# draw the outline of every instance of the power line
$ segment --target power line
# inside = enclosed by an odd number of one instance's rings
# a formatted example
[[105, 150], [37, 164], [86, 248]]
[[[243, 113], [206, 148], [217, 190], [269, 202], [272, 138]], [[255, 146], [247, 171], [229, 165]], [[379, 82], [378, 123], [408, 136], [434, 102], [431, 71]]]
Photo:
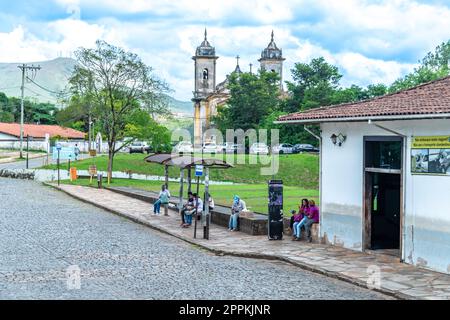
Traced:
[[[27, 81], [28, 80], [35, 85], [43, 90], [48, 92], [52, 94], [58, 95], [62, 95], [64, 92], [63, 90], [56, 92], [58, 91], [49, 90], [51, 89], [46, 88], [43, 86], [37, 83], [33, 80], [31, 78], [27, 77]], [[68, 95], [68, 93], [64, 94], [67, 95]]]
[[41, 93], [38, 93], [27, 87], [25, 89], [33, 93], [38, 96], [40, 96], [44, 98], [45, 98], [52, 100], [56, 98], [54, 97], [52, 97], [40, 94]]

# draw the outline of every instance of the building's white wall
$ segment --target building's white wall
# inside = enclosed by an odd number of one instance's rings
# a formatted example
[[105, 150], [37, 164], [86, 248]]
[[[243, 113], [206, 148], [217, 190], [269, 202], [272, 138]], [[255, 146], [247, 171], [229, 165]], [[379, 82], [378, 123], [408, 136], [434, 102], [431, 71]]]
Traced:
[[[362, 182], [363, 146], [360, 129], [356, 126], [341, 124], [337, 125], [331, 124], [324, 124], [322, 128], [322, 201], [321, 207], [322, 213], [321, 235], [327, 239], [331, 243], [358, 250], [362, 250]], [[336, 146], [332, 144], [330, 137], [334, 132], [335, 134], [342, 133], [347, 135], [347, 139], [341, 147]]]
[[[420, 176], [411, 174], [411, 136], [422, 136], [450, 135], [450, 120], [412, 120], [410, 121], [386, 121], [377, 123], [407, 136], [407, 149], [405, 197], [405, 213], [404, 240], [403, 249], [405, 261], [412, 264], [424, 266], [437, 270], [450, 273], [450, 176]], [[367, 123], [354, 123], [337, 123], [321, 124], [323, 141], [322, 150], [322, 218], [321, 235], [326, 237], [329, 242], [349, 248], [362, 250], [363, 218], [363, 136], [395, 135]], [[342, 147], [334, 146], [331, 142], [330, 135], [341, 133], [347, 135], [347, 140]]]
[[10, 135], [0, 132], [0, 140], [7, 140], [18, 139], [17, 137]]
[[[3, 133], [0, 133], [0, 149], [20, 149], [20, 139], [17, 137]], [[30, 140], [28, 145], [30, 149], [35, 150], [45, 150], [46, 142], [43, 140]], [[25, 136], [23, 143], [23, 147], [25, 150], [26, 146], [26, 138]], [[5, 141], [5, 140], [9, 140], [10, 141]]]

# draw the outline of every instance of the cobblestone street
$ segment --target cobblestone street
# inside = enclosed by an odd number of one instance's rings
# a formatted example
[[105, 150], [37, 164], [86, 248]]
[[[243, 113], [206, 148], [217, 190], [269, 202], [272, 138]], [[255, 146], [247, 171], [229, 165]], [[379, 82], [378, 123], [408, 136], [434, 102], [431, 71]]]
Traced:
[[[0, 299], [299, 299], [384, 299], [386, 296], [333, 279], [306, 271], [297, 267], [277, 262], [213, 255], [181, 241], [74, 199], [62, 193], [34, 182], [4, 179], [0, 179]], [[67, 285], [66, 272], [70, 266], [78, 266], [81, 271], [81, 289], [71, 289]]]

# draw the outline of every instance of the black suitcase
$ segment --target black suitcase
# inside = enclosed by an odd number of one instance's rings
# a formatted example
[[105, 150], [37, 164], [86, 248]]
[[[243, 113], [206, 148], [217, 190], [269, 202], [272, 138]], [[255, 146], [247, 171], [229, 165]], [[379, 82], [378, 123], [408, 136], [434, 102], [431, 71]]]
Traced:
[[283, 221], [277, 221], [271, 220], [273, 221], [269, 221], [269, 231], [268, 229], [269, 240], [282, 240], [283, 236]]

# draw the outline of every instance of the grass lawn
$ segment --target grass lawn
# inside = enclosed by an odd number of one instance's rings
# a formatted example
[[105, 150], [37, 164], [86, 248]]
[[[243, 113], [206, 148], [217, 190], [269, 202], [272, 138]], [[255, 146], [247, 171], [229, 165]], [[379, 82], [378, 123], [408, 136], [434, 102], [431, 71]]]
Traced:
[[[267, 214], [267, 199], [268, 195], [267, 184], [237, 184], [235, 185], [210, 185], [210, 192], [213, 197], [215, 202], [222, 205], [231, 206], [232, 200], [234, 195], [239, 195], [246, 203], [249, 210], [256, 212]], [[290, 186], [284, 186], [284, 212], [285, 216], [290, 216], [289, 212], [292, 208], [298, 210], [298, 206], [302, 198], [314, 199], [318, 204], [318, 190], [314, 189], [305, 189], [300, 187]], [[162, 181], [151, 181], [124, 179], [114, 179], [110, 186], [127, 186], [152, 191], [159, 191], [162, 184]], [[179, 184], [172, 181], [168, 186], [173, 198], [179, 196]], [[89, 185], [89, 179], [79, 179], [73, 182], [66, 181], [61, 182], [67, 184], [86, 185], [85, 186]], [[203, 194], [203, 186], [200, 184], [200, 194]], [[196, 186], [193, 185], [193, 192], [196, 192]], [[187, 192], [187, 187], [185, 184], [185, 197]], [[97, 182], [94, 179], [93, 185], [95, 187]], [[106, 180], [102, 183], [106, 186]]]
[[[235, 155], [235, 162], [234, 167], [226, 170], [214, 169], [210, 169], [210, 179], [216, 181], [228, 181], [253, 185], [264, 185], [265, 189], [267, 181], [273, 178], [283, 180], [284, 185], [308, 189], [318, 189], [318, 164], [319, 160], [317, 155], [313, 154], [295, 154], [291, 155], [279, 155], [279, 168], [278, 172], [274, 177], [261, 175], [260, 170], [263, 167], [268, 167], [268, 164], [249, 164], [250, 160], [257, 162], [258, 157], [253, 155]], [[138, 154], [123, 154], [115, 155], [113, 167], [115, 171], [130, 172], [134, 173], [160, 176], [164, 176], [164, 166], [157, 164], [148, 163], [143, 160], [148, 155]], [[88, 170], [90, 165], [96, 165], [99, 171], [106, 171], [107, 167], [107, 155], [78, 161], [72, 164], [79, 170]], [[173, 178], [179, 178], [179, 169], [174, 167], [169, 167], [169, 176]], [[46, 169], [56, 169], [56, 164], [42, 167]], [[221, 157], [225, 155], [216, 155], [216, 157]], [[246, 164], [238, 164], [243, 161]]]

